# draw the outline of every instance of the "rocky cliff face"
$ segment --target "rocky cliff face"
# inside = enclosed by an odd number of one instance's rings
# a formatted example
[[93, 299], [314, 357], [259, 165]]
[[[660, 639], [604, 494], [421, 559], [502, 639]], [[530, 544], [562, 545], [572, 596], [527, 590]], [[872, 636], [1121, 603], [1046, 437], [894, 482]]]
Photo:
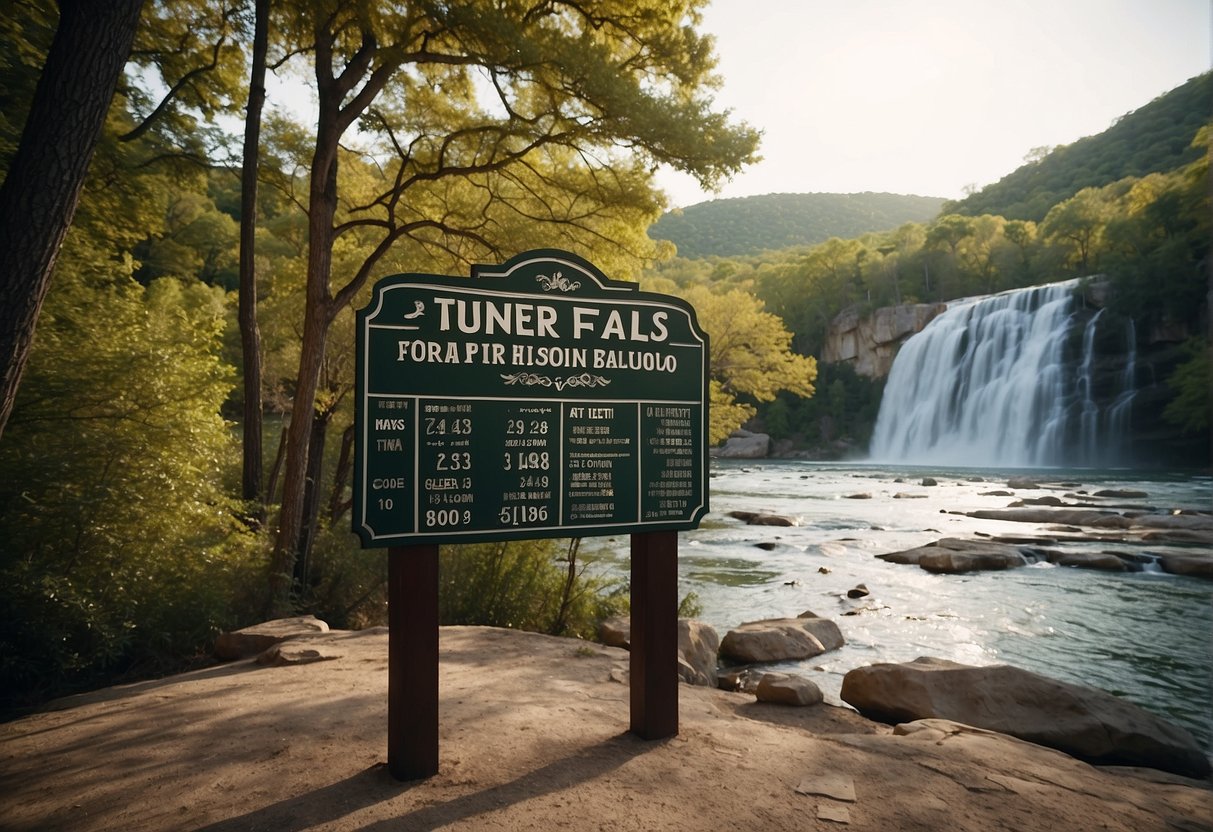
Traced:
[[822, 354], [823, 362], [843, 362], [851, 364], [857, 373], [869, 378], [886, 378], [898, 349], [905, 340], [919, 332], [937, 315], [946, 310], [946, 303], [930, 304], [915, 304], [880, 308], [868, 316], [861, 317], [857, 309], [851, 308], [839, 313], [831, 322]]

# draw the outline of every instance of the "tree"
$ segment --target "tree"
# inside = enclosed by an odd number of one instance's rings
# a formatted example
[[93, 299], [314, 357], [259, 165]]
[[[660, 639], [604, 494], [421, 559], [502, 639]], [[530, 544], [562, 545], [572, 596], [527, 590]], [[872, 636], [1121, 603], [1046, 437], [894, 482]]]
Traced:
[[257, 317], [257, 297], [255, 249], [261, 119], [265, 96], [265, 76], [268, 46], [269, 0], [254, 0], [254, 31], [244, 134], [241, 181], [239, 253], [239, 327], [241, 336], [243, 373], [242, 464], [242, 498], [251, 504], [255, 517], [263, 520], [263, 428], [261, 348]]
[[115, 0], [98, 4], [88, 0], [60, 0], [60, 20], [37, 86], [18, 148], [0, 190], [0, 273], [6, 276], [0, 292], [0, 358], [3, 362], [3, 375], [0, 379], [0, 437], [4, 432], [31, 348], [37, 322], [58, 253], [71, 222], [92, 156], [119, 78], [131, 48], [143, 0]]
[[785, 390], [803, 397], [813, 396], [817, 370], [815, 358], [794, 354], [790, 348], [792, 336], [777, 316], [764, 311], [762, 302], [746, 291], [734, 289], [724, 293], [715, 293], [705, 286], [696, 286], [684, 292], [683, 296], [695, 309], [700, 324], [709, 337], [711, 416], [708, 440], [713, 444], [719, 443], [756, 412], [753, 406], [737, 399], [743, 396], [759, 402], [772, 401], [780, 391]]
[[[517, 211], [608, 244], [611, 238], [593, 227], [636, 187], [627, 174], [667, 163], [712, 184], [753, 157], [758, 135], [714, 112], [703, 90], [712, 83], [710, 41], [694, 32], [698, 2], [684, 10], [656, 0], [627, 4], [491, 3], [484, 1], [455, 4], [330, 2], [299, 18], [295, 34], [312, 55], [318, 107], [308, 198], [308, 260], [299, 370], [295, 382], [277, 537], [270, 565], [271, 609], [288, 608], [292, 573], [306, 519], [305, 496], [314, 410], [329, 330], [337, 316], [350, 305], [394, 246], [410, 239], [429, 251], [446, 253], [455, 261], [492, 257], [519, 246], [491, 216], [491, 205], [517, 206]], [[342, 138], [354, 124], [383, 140], [376, 159], [384, 165], [386, 186], [368, 202], [342, 205], [339, 171]], [[346, 234], [359, 239], [367, 252], [342, 285], [332, 284], [334, 245]], [[568, 191], [571, 181], [584, 186], [586, 176], [571, 177], [555, 163], [561, 161], [591, 175], [595, 186], [588, 191]], [[477, 84], [490, 87], [487, 101], [479, 101]]]
[[1080, 276], [1090, 274], [1096, 261], [1096, 253], [1103, 228], [1111, 217], [1110, 207], [1105, 193], [1096, 188], [1084, 188], [1072, 197], [1056, 205], [1049, 211], [1041, 225], [1041, 230], [1046, 238], [1059, 242], [1069, 250], [1067, 259]]

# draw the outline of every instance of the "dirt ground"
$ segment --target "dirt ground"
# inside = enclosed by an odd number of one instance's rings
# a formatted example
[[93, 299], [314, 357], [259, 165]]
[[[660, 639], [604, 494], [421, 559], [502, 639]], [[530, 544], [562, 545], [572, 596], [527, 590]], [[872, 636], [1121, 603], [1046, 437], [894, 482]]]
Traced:
[[387, 632], [336, 632], [306, 640], [335, 660], [267, 668], [249, 660], [62, 700], [44, 712], [0, 725], [0, 830], [434, 830], [883, 830], [1042, 830], [1213, 830], [1212, 784], [1139, 769], [1095, 768], [1055, 751], [952, 723], [925, 720], [904, 736], [839, 707], [794, 708], [756, 703], [751, 695], [680, 686], [680, 733], [671, 739], [648, 743], [628, 733], [627, 652], [599, 645], [507, 630], [454, 627], [441, 629], [440, 772], [428, 780], [399, 784], [386, 771]]

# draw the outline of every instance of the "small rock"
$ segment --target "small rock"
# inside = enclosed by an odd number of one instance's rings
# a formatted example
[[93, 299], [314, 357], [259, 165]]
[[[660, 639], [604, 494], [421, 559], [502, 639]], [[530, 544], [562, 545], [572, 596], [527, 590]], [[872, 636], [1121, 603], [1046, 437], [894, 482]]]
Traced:
[[755, 692], [762, 675], [749, 668], [739, 668], [718, 674], [718, 688], [722, 690], [749, 693]]
[[1048, 495], [1036, 498], [1028, 498], [1018, 501], [1021, 505], [1033, 505], [1056, 506], [1060, 506], [1064, 505], [1063, 499], [1051, 495]]
[[781, 526], [788, 527], [799, 526], [799, 521], [795, 518], [767, 513], [735, 510], [728, 513], [729, 516], [750, 525]]
[[818, 568], [817, 573], [825, 575], [830, 574], [831, 570], [823, 566]]
[[768, 541], [764, 541], [753, 544], [755, 547], [766, 551], [772, 551], [776, 548], [778, 544], [774, 542]]
[[921, 481], [921, 486], [937, 486], [938, 482], [934, 478], [930, 477], [924, 477]]
[[1095, 491], [1092, 496], [1104, 498], [1118, 498], [1127, 499], [1148, 498], [1149, 494], [1144, 491], [1128, 489], [1108, 489], [1104, 490]]
[[810, 776], [806, 776], [794, 790], [801, 795], [825, 796], [835, 800], [853, 803], [857, 800], [853, 779], [849, 776], [836, 773], [823, 773]]
[[847, 597], [854, 599], [860, 598], [868, 596], [870, 592], [864, 583], [862, 583], [847, 591]]
[[608, 618], [600, 622], [598, 631], [599, 641], [608, 646], [630, 649], [630, 617], [624, 616], [617, 616]]
[[809, 680], [792, 674], [765, 673], [761, 678], [755, 691], [757, 701], [796, 706], [807, 706], [821, 703], [824, 698], [818, 686]]

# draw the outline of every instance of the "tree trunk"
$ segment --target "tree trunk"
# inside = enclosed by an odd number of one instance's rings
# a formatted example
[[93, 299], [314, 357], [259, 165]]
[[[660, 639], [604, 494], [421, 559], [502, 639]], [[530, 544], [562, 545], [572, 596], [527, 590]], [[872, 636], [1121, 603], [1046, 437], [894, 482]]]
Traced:
[[285, 469], [276, 543], [270, 562], [268, 614], [274, 616], [289, 614], [292, 579], [305, 512], [305, 495], [312, 421], [331, 316], [330, 276], [332, 259], [333, 225], [337, 202], [337, 147], [339, 135], [336, 125], [336, 107], [334, 102], [327, 102], [321, 97], [309, 198], [308, 266], [300, 363], [287, 437]]
[[285, 452], [288, 430], [288, 424], [284, 422], [281, 426], [279, 434], [279, 439], [274, 459], [266, 483], [265, 489], [266, 503], [274, 503], [278, 480], [285, 457]]
[[0, 383], [0, 437], [7, 423], [33, 342], [36, 324], [60, 247], [73, 218], [91, 159], [119, 78], [130, 50], [144, 0], [59, 0], [60, 20], [37, 86], [21, 139], [0, 191], [0, 359], [4, 363]]
[[304, 493], [304, 511], [294, 570], [294, 591], [301, 594], [309, 585], [310, 553], [319, 523], [319, 511], [324, 454], [327, 440], [327, 431], [332, 415], [331, 410], [313, 412], [309, 448], [309, 458]]
[[243, 356], [243, 377], [242, 498], [250, 504], [252, 515], [259, 523], [265, 520], [265, 500], [262, 489], [263, 471], [263, 410], [261, 394], [261, 370], [260, 339], [257, 320], [257, 298], [255, 256], [255, 243], [261, 118], [265, 97], [265, 81], [268, 32], [269, 0], [256, 0], [253, 50], [245, 128], [242, 166], [239, 270], [239, 309], [238, 314]]
[[334, 476], [334, 481], [329, 500], [329, 526], [335, 525], [343, 514], [351, 508], [352, 501], [343, 499], [345, 486], [350, 476], [353, 462], [352, 457], [355, 434], [354, 425], [350, 425], [343, 431], [339, 457]]

